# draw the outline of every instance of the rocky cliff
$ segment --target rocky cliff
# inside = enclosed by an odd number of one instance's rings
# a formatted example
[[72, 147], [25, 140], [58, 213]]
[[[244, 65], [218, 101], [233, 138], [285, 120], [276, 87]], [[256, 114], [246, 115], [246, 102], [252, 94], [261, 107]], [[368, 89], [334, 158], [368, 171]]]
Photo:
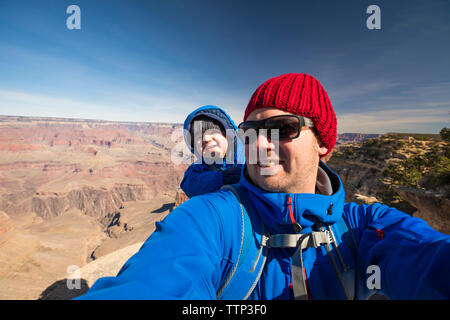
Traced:
[[71, 119], [23, 117], [0, 117], [0, 299], [35, 299], [57, 279], [68, 275], [67, 267], [73, 265], [81, 267], [87, 263], [122, 248], [145, 240], [153, 232], [156, 222], [162, 219], [173, 207], [175, 192], [183, 176], [186, 166], [172, 163], [170, 152], [177, 141], [171, 141], [171, 135], [181, 125], [145, 123], [128, 123]]
[[433, 228], [445, 234], [450, 234], [450, 200], [444, 197], [435, 194], [431, 192], [427, 192], [412, 188], [398, 187], [394, 189], [403, 199], [417, 209], [413, 214], [413, 216], [423, 219]]
[[98, 278], [112, 276], [116, 276], [127, 260], [139, 250], [143, 243], [139, 242], [132, 245], [125, 247], [101, 257], [81, 268], [76, 270], [76, 273], [68, 276], [68, 278], [59, 279], [41, 293], [38, 299], [43, 300], [67, 300], [72, 299], [86, 293]]
[[449, 196], [448, 183], [442, 182], [450, 172], [450, 167], [447, 163], [445, 153], [448, 148], [448, 142], [443, 141], [436, 135], [397, 134], [391, 133], [382, 136], [342, 146], [337, 146], [327, 164], [342, 178], [346, 193], [346, 201], [352, 201], [369, 204], [375, 202], [380, 202], [397, 208], [405, 212], [425, 220], [436, 229], [449, 234], [448, 225], [450, 219], [448, 207]]
[[0, 237], [13, 229], [13, 223], [12, 221], [6, 213], [2, 211], [0, 211]]
[[95, 218], [100, 221], [105, 217], [110, 216], [118, 211], [125, 201], [147, 200], [153, 198], [153, 193], [142, 184], [138, 185], [126, 184], [117, 184], [109, 188], [105, 187], [98, 189], [88, 186], [84, 186], [78, 189], [63, 193], [38, 193], [32, 197], [32, 211], [42, 218], [47, 219], [57, 216], [72, 209], [77, 209], [83, 212], [87, 215]]
[[[178, 141], [171, 141], [171, 135], [182, 125], [166, 124], [128, 123], [67, 119], [0, 116], [0, 299], [37, 299], [68, 298], [81, 294], [100, 276], [115, 275], [127, 258], [133, 254], [155, 229], [155, 224], [163, 219], [172, 210], [187, 200], [187, 196], [178, 188], [187, 166], [173, 163], [170, 152]], [[346, 190], [346, 200], [367, 203], [382, 202], [424, 219], [434, 228], [449, 233], [449, 202], [447, 189], [441, 185], [450, 169], [440, 162], [440, 171], [433, 172], [427, 161], [425, 166], [415, 160], [417, 155], [434, 154], [445, 146], [444, 142], [417, 136], [347, 134], [338, 136], [340, 142], [326, 160], [329, 166], [340, 175]], [[82, 272], [82, 290], [68, 292], [66, 279], [72, 277], [67, 266], [78, 266]], [[392, 175], [391, 164], [402, 163], [401, 175]], [[411, 181], [419, 187], [400, 187], [398, 182]], [[441, 158], [426, 158], [435, 162]]]
[[336, 144], [339, 145], [347, 144], [349, 143], [362, 142], [367, 139], [373, 138], [377, 138], [381, 135], [377, 134], [373, 134], [353, 133], [343, 133], [337, 135], [337, 139]]

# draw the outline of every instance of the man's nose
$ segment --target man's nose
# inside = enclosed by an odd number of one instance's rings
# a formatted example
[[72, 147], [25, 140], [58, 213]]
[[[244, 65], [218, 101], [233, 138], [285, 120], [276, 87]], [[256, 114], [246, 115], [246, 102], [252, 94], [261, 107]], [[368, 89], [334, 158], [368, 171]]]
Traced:
[[274, 143], [270, 140], [268, 139], [267, 134], [268, 133], [259, 133], [256, 140], [257, 146], [258, 149], [264, 148], [262, 149], [274, 149], [275, 147]]
[[267, 138], [267, 135], [260, 133], [256, 137], [256, 139], [251, 139], [249, 144], [246, 144], [245, 153], [248, 164], [256, 164], [259, 160], [268, 158], [269, 156], [272, 157], [274, 153], [277, 153], [278, 151], [275, 144]]

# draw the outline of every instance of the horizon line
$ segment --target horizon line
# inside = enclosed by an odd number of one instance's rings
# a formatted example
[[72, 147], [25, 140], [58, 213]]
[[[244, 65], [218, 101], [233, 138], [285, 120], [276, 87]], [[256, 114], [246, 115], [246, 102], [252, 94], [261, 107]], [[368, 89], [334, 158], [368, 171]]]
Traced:
[[[27, 118], [36, 120], [47, 121], [64, 121], [73, 122], [77, 121], [86, 122], [110, 123], [133, 124], [147, 124], [170, 125], [183, 126], [183, 123], [173, 122], [163, 122], [141, 121], [122, 121], [116, 120], [94, 119], [81, 118], [61, 117], [37, 116], [8, 115], [0, 114], [0, 125], [2, 121], [1, 117], [2, 118]], [[411, 134], [418, 135], [416, 134], [431, 135], [440, 135], [440, 133], [407, 132], [388, 131], [383, 133], [375, 133], [353, 132], [349, 132], [337, 133], [337, 135], [352, 134], [377, 135], [402, 134]]]

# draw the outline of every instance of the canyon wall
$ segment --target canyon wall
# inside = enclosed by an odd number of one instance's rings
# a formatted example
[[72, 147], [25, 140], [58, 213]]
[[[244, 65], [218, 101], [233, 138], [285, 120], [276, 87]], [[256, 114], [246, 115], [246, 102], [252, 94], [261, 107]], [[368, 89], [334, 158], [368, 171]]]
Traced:
[[180, 140], [172, 141], [171, 136], [182, 125], [170, 124], [113, 122], [70, 119], [0, 116], [0, 299], [36, 299], [57, 279], [69, 276], [67, 268], [72, 265], [80, 268], [89, 262], [127, 246], [143, 241], [153, 232], [156, 222], [164, 218], [173, 206], [176, 193], [187, 165], [174, 163], [171, 159], [171, 151]]
[[[175, 132], [183, 127], [179, 124], [133, 123], [72, 119], [0, 116], [0, 299], [68, 299], [86, 291], [99, 276], [115, 275], [127, 258], [134, 254], [155, 229], [155, 223], [164, 219], [169, 212], [189, 199], [179, 187], [188, 164], [180, 164], [172, 159], [173, 150], [183, 150], [182, 134], [174, 141]], [[423, 219], [435, 229], [444, 233], [450, 233], [449, 202], [447, 191], [407, 188], [396, 185], [385, 173], [390, 164], [429, 152], [442, 143], [400, 136], [351, 133], [339, 135], [336, 148], [324, 160], [342, 179], [346, 193], [346, 202], [368, 203], [381, 202]], [[66, 279], [72, 276], [68, 270], [71, 265], [83, 271], [83, 285], [81, 291], [67, 291]], [[429, 176], [426, 185], [434, 185], [431, 180]]]

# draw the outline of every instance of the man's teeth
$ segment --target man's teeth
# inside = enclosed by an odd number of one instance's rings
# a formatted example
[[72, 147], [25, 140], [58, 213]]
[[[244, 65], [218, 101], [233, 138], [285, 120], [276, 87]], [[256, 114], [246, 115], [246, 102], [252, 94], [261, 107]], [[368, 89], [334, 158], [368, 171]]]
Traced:
[[277, 163], [279, 162], [272, 161], [270, 162], [268, 162], [264, 164], [260, 163], [258, 163], [259, 166], [264, 167], [269, 167], [275, 165], [279, 164]]

